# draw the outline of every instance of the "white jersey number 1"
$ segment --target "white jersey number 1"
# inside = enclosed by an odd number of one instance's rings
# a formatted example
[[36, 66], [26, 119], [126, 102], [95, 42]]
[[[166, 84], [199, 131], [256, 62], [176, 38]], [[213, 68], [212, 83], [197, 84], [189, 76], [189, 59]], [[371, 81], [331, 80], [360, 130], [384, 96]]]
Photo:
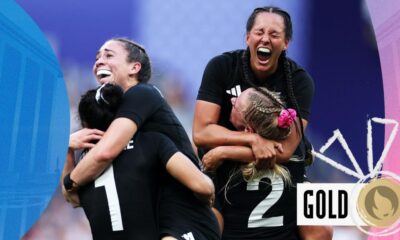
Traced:
[[113, 166], [111, 165], [104, 173], [95, 180], [95, 188], [104, 186], [107, 198], [110, 215], [112, 226], [112, 230], [115, 231], [122, 231], [123, 229], [123, 225], [122, 220], [119, 200], [117, 192], [115, 180], [114, 175]]

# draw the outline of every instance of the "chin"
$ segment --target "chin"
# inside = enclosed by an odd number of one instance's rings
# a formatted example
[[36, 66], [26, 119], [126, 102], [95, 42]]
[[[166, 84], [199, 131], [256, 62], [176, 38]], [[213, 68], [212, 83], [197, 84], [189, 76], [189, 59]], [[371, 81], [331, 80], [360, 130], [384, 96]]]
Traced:
[[113, 84], [113, 83], [112, 79], [102, 79], [98, 81], [100, 84]]
[[272, 68], [271, 67], [268, 63], [266, 64], [264, 64], [260, 65], [262, 64], [257, 64], [257, 71], [261, 71], [263, 72], [268, 71]]

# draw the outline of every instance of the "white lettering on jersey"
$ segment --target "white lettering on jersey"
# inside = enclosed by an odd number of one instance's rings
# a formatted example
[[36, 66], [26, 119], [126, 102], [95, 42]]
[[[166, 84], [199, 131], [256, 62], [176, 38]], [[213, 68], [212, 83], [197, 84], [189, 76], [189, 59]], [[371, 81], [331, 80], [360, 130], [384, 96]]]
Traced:
[[182, 235], [182, 237], [186, 240], [195, 240], [194, 236], [193, 236], [192, 232], [188, 232], [188, 233]]
[[236, 85], [236, 86], [230, 89], [226, 90], [226, 93], [230, 94], [230, 95], [238, 97], [241, 93], [242, 92], [241, 89], [240, 85]]
[[127, 145], [124, 149], [125, 150], [129, 150], [134, 148], [134, 144], [133, 146], [134, 140], [130, 140]]

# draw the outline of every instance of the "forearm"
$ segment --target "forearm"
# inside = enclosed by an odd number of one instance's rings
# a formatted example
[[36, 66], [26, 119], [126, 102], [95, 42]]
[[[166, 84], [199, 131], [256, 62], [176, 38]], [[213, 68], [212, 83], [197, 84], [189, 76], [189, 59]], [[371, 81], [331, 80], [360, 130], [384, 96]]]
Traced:
[[183, 153], [177, 152], [169, 159], [167, 164], [166, 169], [170, 175], [176, 179], [189, 189], [195, 193], [202, 196], [209, 197], [214, 194], [214, 186], [211, 179], [200, 171]]
[[66, 158], [63, 169], [61, 176], [61, 182], [63, 182], [64, 177], [74, 169], [75, 165], [74, 161], [75, 161], [74, 149], [68, 148], [68, 150]]
[[199, 147], [213, 148], [217, 146], [232, 146], [236, 145], [249, 146], [255, 139], [255, 134], [235, 131], [230, 130], [224, 127], [217, 124], [220, 116], [220, 106], [216, 104], [204, 101], [198, 100], [196, 103], [194, 119], [193, 126], [193, 140], [196, 146]]
[[85, 155], [71, 173], [71, 179], [80, 186], [82, 186], [95, 179], [104, 171], [121, 152], [136, 132], [137, 128], [136, 124], [130, 120], [125, 118], [119, 118], [114, 120], [99, 142]]
[[250, 147], [240, 146], [220, 146], [213, 149], [219, 153], [218, 155], [220, 160], [228, 160], [226, 159], [232, 160], [241, 161], [239, 162], [247, 163], [255, 161], [255, 157], [254, 157], [252, 149]]
[[201, 147], [213, 148], [219, 146], [250, 146], [254, 138], [254, 134], [250, 133], [235, 131], [230, 130], [222, 126], [215, 124], [209, 124], [201, 129], [195, 129], [193, 135], [196, 146]]
[[247, 163], [251, 162], [255, 160], [252, 149], [248, 147], [242, 146], [220, 146], [211, 150], [204, 155], [202, 159], [203, 164], [205, 171], [213, 171], [219, 167], [223, 162], [225, 160], [232, 160]]
[[113, 158], [108, 158], [101, 155], [100, 149], [95, 147], [86, 154], [85, 156], [73, 170], [71, 173], [71, 179], [80, 186], [83, 186], [90, 182], [94, 180], [111, 164], [112, 164]]

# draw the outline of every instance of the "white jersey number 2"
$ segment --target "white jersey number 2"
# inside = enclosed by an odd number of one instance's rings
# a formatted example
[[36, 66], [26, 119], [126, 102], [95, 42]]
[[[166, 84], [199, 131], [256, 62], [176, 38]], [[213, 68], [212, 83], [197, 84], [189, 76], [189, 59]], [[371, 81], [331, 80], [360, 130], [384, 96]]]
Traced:
[[95, 188], [104, 186], [107, 198], [110, 215], [112, 226], [112, 230], [115, 231], [122, 231], [123, 229], [123, 225], [122, 220], [119, 200], [117, 192], [115, 180], [114, 175], [113, 166], [111, 165], [104, 173], [95, 180]]
[[284, 188], [284, 184], [283, 180], [280, 176], [268, 174], [248, 182], [247, 185], [247, 191], [255, 191], [259, 190], [259, 183], [262, 178], [270, 178], [271, 182], [272, 189], [270, 194], [255, 207], [251, 213], [248, 220], [248, 228], [266, 227], [270, 227], [283, 226], [283, 216], [278, 216], [266, 218], [262, 218], [263, 215], [279, 200], [282, 195]]

